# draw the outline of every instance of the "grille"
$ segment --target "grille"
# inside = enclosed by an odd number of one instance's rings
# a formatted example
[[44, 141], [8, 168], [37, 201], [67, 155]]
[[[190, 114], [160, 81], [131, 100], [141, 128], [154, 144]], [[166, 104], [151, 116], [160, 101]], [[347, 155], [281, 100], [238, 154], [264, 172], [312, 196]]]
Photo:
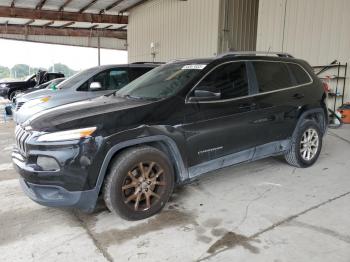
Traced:
[[23, 106], [24, 102], [18, 102], [20, 103], [16, 103], [16, 111], [17, 111]]
[[21, 154], [26, 155], [26, 143], [29, 139], [31, 134], [23, 129], [21, 126], [17, 125], [15, 131], [15, 135], [17, 148]]

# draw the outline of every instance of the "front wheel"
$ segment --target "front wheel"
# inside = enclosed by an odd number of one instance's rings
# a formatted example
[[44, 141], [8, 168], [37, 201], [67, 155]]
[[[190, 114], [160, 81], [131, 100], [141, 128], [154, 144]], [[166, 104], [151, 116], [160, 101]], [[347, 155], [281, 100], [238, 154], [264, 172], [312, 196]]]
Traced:
[[322, 134], [318, 125], [314, 121], [310, 120], [306, 120], [299, 128], [292, 137], [290, 149], [286, 152], [285, 157], [286, 160], [290, 165], [298, 167], [308, 167], [314, 164], [318, 158], [321, 151], [322, 145]]
[[153, 215], [160, 211], [164, 206], [168, 200], [172, 192], [174, 185], [174, 175], [172, 166], [166, 155], [161, 151], [152, 147], [145, 146], [128, 149], [122, 153], [117, 157], [109, 171], [104, 185], [103, 194], [104, 200], [109, 210], [115, 212], [125, 219], [130, 220], [137, 220], [144, 219]]

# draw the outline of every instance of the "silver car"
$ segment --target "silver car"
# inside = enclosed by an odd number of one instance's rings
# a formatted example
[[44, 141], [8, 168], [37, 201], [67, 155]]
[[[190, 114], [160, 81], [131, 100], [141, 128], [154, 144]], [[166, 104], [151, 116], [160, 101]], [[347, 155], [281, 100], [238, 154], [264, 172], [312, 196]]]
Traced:
[[14, 119], [17, 124], [20, 124], [24, 122], [32, 116], [42, 111], [62, 105], [84, 100], [95, 98], [101, 96], [110, 94], [121, 88], [130, 82], [159, 65], [160, 64], [142, 63], [134, 63], [136, 64], [120, 65], [109, 65], [91, 68], [83, 71], [67, 79], [58, 85], [57, 84], [57, 89], [46, 89], [40, 90], [24, 95], [17, 99], [14, 114]]

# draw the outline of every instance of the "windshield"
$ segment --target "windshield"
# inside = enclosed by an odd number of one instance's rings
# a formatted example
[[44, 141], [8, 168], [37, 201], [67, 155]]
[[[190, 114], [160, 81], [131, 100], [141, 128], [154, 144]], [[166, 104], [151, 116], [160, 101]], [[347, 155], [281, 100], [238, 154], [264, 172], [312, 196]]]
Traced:
[[200, 73], [200, 71], [206, 66], [202, 64], [200, 65], [196, 64], [192, 65], [181, 63], [175, 63], [173, 64], [168, 64], [154, 69], [119, 90], [116, 94], [120, 96], [135, 98], [150, 99], [160, 99], [169, 97], [176, 94], [180, 90]]
[[69, 88], [82, 81], [86, 80], [97, 70], [99, 70], [96, 68], [92, 68], [85, 70], [78, 73], [65, 80], [59, 84], [59, 88], [62, 89], [64, 89]]

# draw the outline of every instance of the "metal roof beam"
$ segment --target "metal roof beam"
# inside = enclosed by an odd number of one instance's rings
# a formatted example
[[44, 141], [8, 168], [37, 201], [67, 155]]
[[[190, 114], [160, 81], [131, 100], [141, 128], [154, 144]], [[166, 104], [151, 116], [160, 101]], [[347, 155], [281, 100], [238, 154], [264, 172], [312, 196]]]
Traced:
[[117, 6], [122, 2], [125, 0], [119, 0], [117, 1], [116, 1], [108, 6], [104, 9], [103, 8], [100, 12], [100, 14], [106, 13], [104, 12], [107, 11]]
[[66, 0], [63, 5], [60, 6], [58, 11], [63, 11], [66, 6], [71, 2], [73, 1], [71, 0]]
[[24, 8], [19, 8], [15, 7], [13, 8], [0, 6], [0, 17], [20, 18], [40, 20], [40, 19], [44, 20], [65, 21], [83, 22], [96, 23], [121, 24], [128, 24], [128, 17], [123, 15], [114, 15], [100, 14], [84, 13], [70, 12], [60, 11], [44, 10]]
[[76, 22], [69, 22], [62, 25], [58, 27], [60, 28], [64, 28], [74, 24]]
[[82, 13], [89, 8], [99, 0], [92, 0], [91, 2], [79, 10], [79, 13]]
[[54, 21], [49, 21], [51, 22], [48, 22], [42, 25], [42, 27], [46, 27], [51, 25], [54, 24]]
[[34, 22], [36, 21], [33, 19], [30, 20], [23, 25], [26, 26], [27, 26], [33, 23]]
[[36, 5], [36, 9], [42, 9], [42, 8], [45, 4], [47, 0], [40, 0], [40, 2]]
[[138, 2], [137, 2], [134, 4], [121, 10], [120, 9], [120, 13], [122, 13], [128, 11], [133, 8], [137, 6], [142, 4], [148, 0], [143, 0]]
[[100, 37], [113, 38], [126, 39], [127, 35], [126, 32], [122, 32], [114, 30], [102, 30], [98, 29], [96, 30], [72, 28], [45, 27], [39, 26], [29, 26], [31, 25], [25, 27], [17, 25], [0, 25], [0, 34], [5, 34], [28, 35], [43, 35], [58, 36], [93, 37]]
[[91, 25], [93, 26], [89, 27], [90, 30], [95, 29], [100, 25]]

